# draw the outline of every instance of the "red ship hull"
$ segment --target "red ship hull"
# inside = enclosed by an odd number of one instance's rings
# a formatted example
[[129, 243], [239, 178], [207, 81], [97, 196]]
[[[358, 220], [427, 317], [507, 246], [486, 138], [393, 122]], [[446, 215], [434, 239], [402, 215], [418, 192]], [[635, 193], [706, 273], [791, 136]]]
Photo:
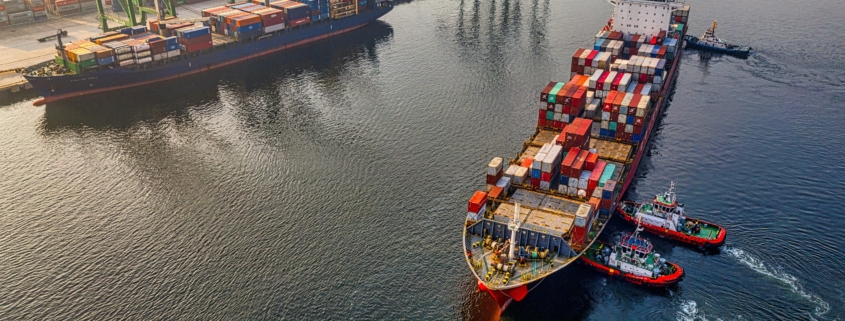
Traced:
[[645, 277], [623, 272], [617, 269], [614, 269], [599, 263], [591, 260], [585, 256], [581, 256], [580, 260], [588, 266], [598, 271], [608, 275], [618, 277], [634, 284], [650, 287], [666, 287], [678, 283], [684, 278], [685, 274], [684, 270], [679, 266], [675, 264], [666, 262], [675, 268], [675, 272], [669, 275], [665, 275], [657, 278]]
[[[720, 226], [709, 222], [699, 220], [700, 223], [705, 223], [719, 228], [719, 233], [716, 238], [710, 239], [693, 236], [680, 232], [667, 229], [663, 227], [642, 223], [641, 225], [644, 230], [650, 233], [658, 235], [687, 244], [705, 248], [714, 248], [722, 246], [725, 242], [726, 236], [726, 230]], [[623, 207], [624, 203], [621, 203], [616, 209], [620, 216], [626, 221], [632, 224], [636, 225], [637, 221], [635, 217], [625, 212]], [[624, 202], [635, 204], [634, 202]]]

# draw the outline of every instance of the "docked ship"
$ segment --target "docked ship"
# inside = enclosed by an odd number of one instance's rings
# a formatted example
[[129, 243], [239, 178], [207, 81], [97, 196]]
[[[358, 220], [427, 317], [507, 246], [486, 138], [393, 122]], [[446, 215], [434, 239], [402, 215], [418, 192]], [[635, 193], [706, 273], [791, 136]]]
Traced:
[[[391, 1], [377, 0], [364, 7], [356, 7], [357, 2], [349, 1], [351, 10], [338, 13], [319, 21], [312, 21], [309, 11], [297, 10], [308, 6], [292, 1], [281, 1], [272, 4], [257, 0], [255, 2], [228, 5], [218, 11], [202, 11], [209, 20], [196, 23], [178, 23], [164, 27], [157, 31], [149, 30], [144, 26], [127, 28], [67, 45], [62, 44], [60, 37], [55, 60], [48, 61], [26, 68], [24, 76], [43, 97], [33, 103], [39, 105], [75, 97], [168, 81], [208, 71], [331, 37], [360, 28], [378, 19], [393, 9]], [[344, 8], [346, 1], [333, 1], [332, 8]], [[243, 5], [259, 4], [258, 11], [251, 11]]]
[[493, 158], [487, 166], [485, 188], [476, 192], [469, 200], [463, 235], [465, 259], [481, 291], [489, 292], [502, 311], [514, 300], [521, 301], [548, 276], [558, 272], [579, 259], [596, 241], [636, 175], [637, 169], [673, 86], [681, 54], [680, 45], [685, 37], [689, 6], [672, 1], [622, 0], [614, 2], [614, 13], [607, 25], [596, 36], [595, 43], [589, 48], [578, 49], [572, 57], [570, 79], [566, 82], [551, 82], [539, 91], [539, 113], [535, 132], [513, 159]]

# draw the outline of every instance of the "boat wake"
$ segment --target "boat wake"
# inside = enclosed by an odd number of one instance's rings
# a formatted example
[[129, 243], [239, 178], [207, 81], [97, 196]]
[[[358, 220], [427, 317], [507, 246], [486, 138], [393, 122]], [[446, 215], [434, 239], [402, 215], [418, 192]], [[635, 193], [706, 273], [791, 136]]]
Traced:
[[830, 310], [830, 305], [817, 295], [806, 292], [803, 286], [797, 278], [777, 268], [768, 266], [760, 260], [741, 249], [725, 246], [724, 251], [751, 269], [759, 273], [770, 277], [780, 281], [790, 287], [793, 292], [808, 300], [815, 305], [814, 310], [815, 315], [821, 317]]
[[680, 309], [677, 310], [677, 321], [693, 321], [702, 320], [704, 321], [708, 320], [705, 315], [700, 312], [697, 307], [697, 302], [690, 300], [682, 300], [680, 305]]

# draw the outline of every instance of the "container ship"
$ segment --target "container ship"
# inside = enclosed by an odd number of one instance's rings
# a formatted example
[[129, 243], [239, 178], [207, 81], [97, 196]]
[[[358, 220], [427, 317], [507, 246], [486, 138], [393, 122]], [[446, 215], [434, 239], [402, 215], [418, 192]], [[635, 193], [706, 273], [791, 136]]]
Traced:
[[630, 185], [672, 88], [681, 55], [681, 44], [686, 33], [689, 6], [672, 1], [614, 0], [614, 12], [607, 24], [596, 36], [593, 46], [577, 50], [572, 57], [568, 82], [549, 82], [540, 92], [539, 115], [535, 132], [524, 144], [517, 156], [508, 160], [496, 156], [486, 167], [486, 189], [475, 192], [469, 201], [463, 235], [465, 259], [481, 291], [489, 292], [503, 311], [512, 300], [520, 301], [545, 278], [576, 261], [597, 239]]
[[55, 59], [28, 67], [23, 75], [43, 97], [33, 103], [39, 105], [65, 99], [167, 81], [207, 71], [330, 37], [356, 29], [376, 20], [393, 9], [392, 2], [385, 0], [329, 0], [330, 5], [325, 14], [318, 12], [315, 16], [308, 4], [291, 1], [264, 2], [270, 0], [256, 0], [252, 3], [240, 3], [202, 10], [203, 18], [200, 22], [161, 21], [151, 22], [149, 26], [134, 26], [65, 45], [60, 38]]

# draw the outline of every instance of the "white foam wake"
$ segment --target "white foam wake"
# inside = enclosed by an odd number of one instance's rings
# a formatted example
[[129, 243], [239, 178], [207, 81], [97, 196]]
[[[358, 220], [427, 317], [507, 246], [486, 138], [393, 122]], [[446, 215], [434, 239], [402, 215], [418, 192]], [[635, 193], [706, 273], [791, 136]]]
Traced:
[[723, 250], [748, 267], [757, 272], [783, 282], [790, 287], [793, 292], [808, 300], [815, 305], [814, 310], [815, 314], [820, 317], [830, 310], [830, 305], [822, 299], [818, 295], [806, 292], [797, 278], [777, 268], [768, 266], [760, 260], [741, 249], [725, 246]]
[[682, 300], [681, 303], [680, 308], [677, 312], [677, 321], [707, 321], [708, 319], [698, 310], [696, 302], [691, 300]]

